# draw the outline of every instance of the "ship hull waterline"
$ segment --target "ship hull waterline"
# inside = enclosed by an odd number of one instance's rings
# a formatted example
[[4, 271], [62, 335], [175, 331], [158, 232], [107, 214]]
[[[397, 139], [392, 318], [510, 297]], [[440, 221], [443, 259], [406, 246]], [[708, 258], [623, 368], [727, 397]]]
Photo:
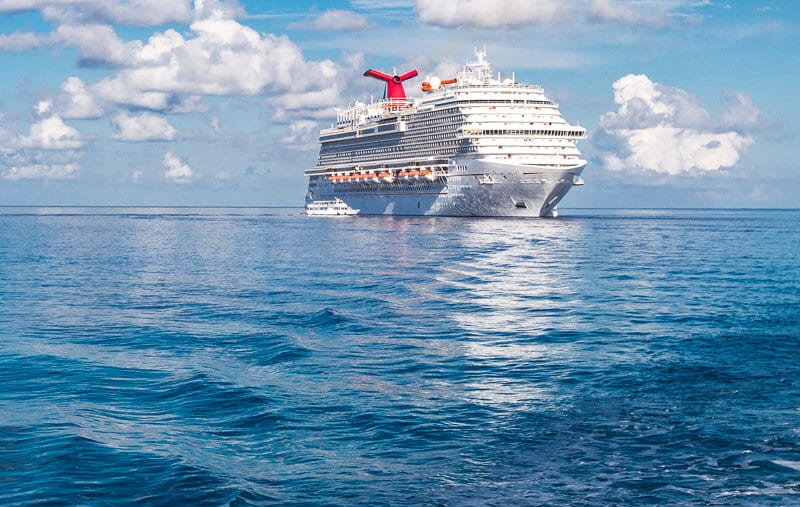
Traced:
[[521, 165], [479, 159], [454, 161], [449, 172], [431, 181], [420, 178], [399, 178], [391, 183], [369, 181], [354, 183], [334, 183], [324, 176], [316, 177], [314, 190], [310, 191], [307, 200], [339, 198], [352, 207], [360, 210], [360, 215], [511, 217], [552, 218], [557, 216], [557, 204], [579, 180], [586, 162], [570, 167], [558, 168]]

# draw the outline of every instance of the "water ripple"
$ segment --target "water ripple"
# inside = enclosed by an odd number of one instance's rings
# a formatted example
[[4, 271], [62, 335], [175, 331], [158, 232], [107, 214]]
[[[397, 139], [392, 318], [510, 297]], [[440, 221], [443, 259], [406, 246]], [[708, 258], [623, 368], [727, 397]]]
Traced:
[[150, 504], [251, 505], [277, 504], [574, 505], [786, 505], [800, 502], [800, 366], [796, 359], [800, 343], [800, 236], [797, 211], [597, 211], [544, 221], [369, 218], [341, 221], [308, 220], [292, 210], [56, 209], [0, 211], [0, 478], [0, 505]]

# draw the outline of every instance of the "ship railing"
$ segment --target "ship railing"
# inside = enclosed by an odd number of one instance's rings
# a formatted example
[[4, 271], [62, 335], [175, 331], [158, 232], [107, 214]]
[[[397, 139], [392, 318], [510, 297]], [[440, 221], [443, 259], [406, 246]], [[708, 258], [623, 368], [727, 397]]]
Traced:
[[544, 93], [544, 88], [540, 85], [536, 84], [513, 82], [508, 83], [500, 81], [492, 80], [488, 81], [489, 82], [474, 80], [468, 81], [460, 81], [454, 84], [441, 87], [441, 88], [432, 91], [429, 93], [439, 93], [457, 90], [501, 88], [510, 88], [531, 90], [540, 93]]
[[374, 119], [391, 113], [395, 113], [413, 109], [416, 104], [411, 100], [384, 100], [379, 102], [374, 102], [367, 104], [358, 104], [350, 108], [337, 110], [337, 119], [336, 126], [360, 125]]

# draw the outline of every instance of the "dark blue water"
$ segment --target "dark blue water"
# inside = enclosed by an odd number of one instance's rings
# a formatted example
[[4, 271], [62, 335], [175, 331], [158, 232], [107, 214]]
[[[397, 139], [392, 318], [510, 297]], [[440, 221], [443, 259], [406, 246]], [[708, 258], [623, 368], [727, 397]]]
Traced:
[[637, 504], [800, 505], [800, 211], [564, 211], [558, 220], [375, 218], [322, 219], [299, 216], [299, 210], [245, 209], [1, 208], [0, 213], [0, 505], [208, 504], [579, 505]]

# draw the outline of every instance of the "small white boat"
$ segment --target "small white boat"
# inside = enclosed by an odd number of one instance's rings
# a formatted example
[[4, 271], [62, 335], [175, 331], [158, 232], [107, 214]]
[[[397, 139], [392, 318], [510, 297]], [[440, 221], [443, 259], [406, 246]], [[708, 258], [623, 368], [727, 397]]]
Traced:
[[352, 208], [339, 198], [335, 198], [334, 200], [321, 200], [309, 202], [306, 206], [306, 214], [316, 216], [348, 216], [357, 215], [360, 210]]
[[495, 181], [490, 174], [484, 174], [483, 176], [479, 178], [479, 183], [482, 185], [491, 185], [495, 184]]

